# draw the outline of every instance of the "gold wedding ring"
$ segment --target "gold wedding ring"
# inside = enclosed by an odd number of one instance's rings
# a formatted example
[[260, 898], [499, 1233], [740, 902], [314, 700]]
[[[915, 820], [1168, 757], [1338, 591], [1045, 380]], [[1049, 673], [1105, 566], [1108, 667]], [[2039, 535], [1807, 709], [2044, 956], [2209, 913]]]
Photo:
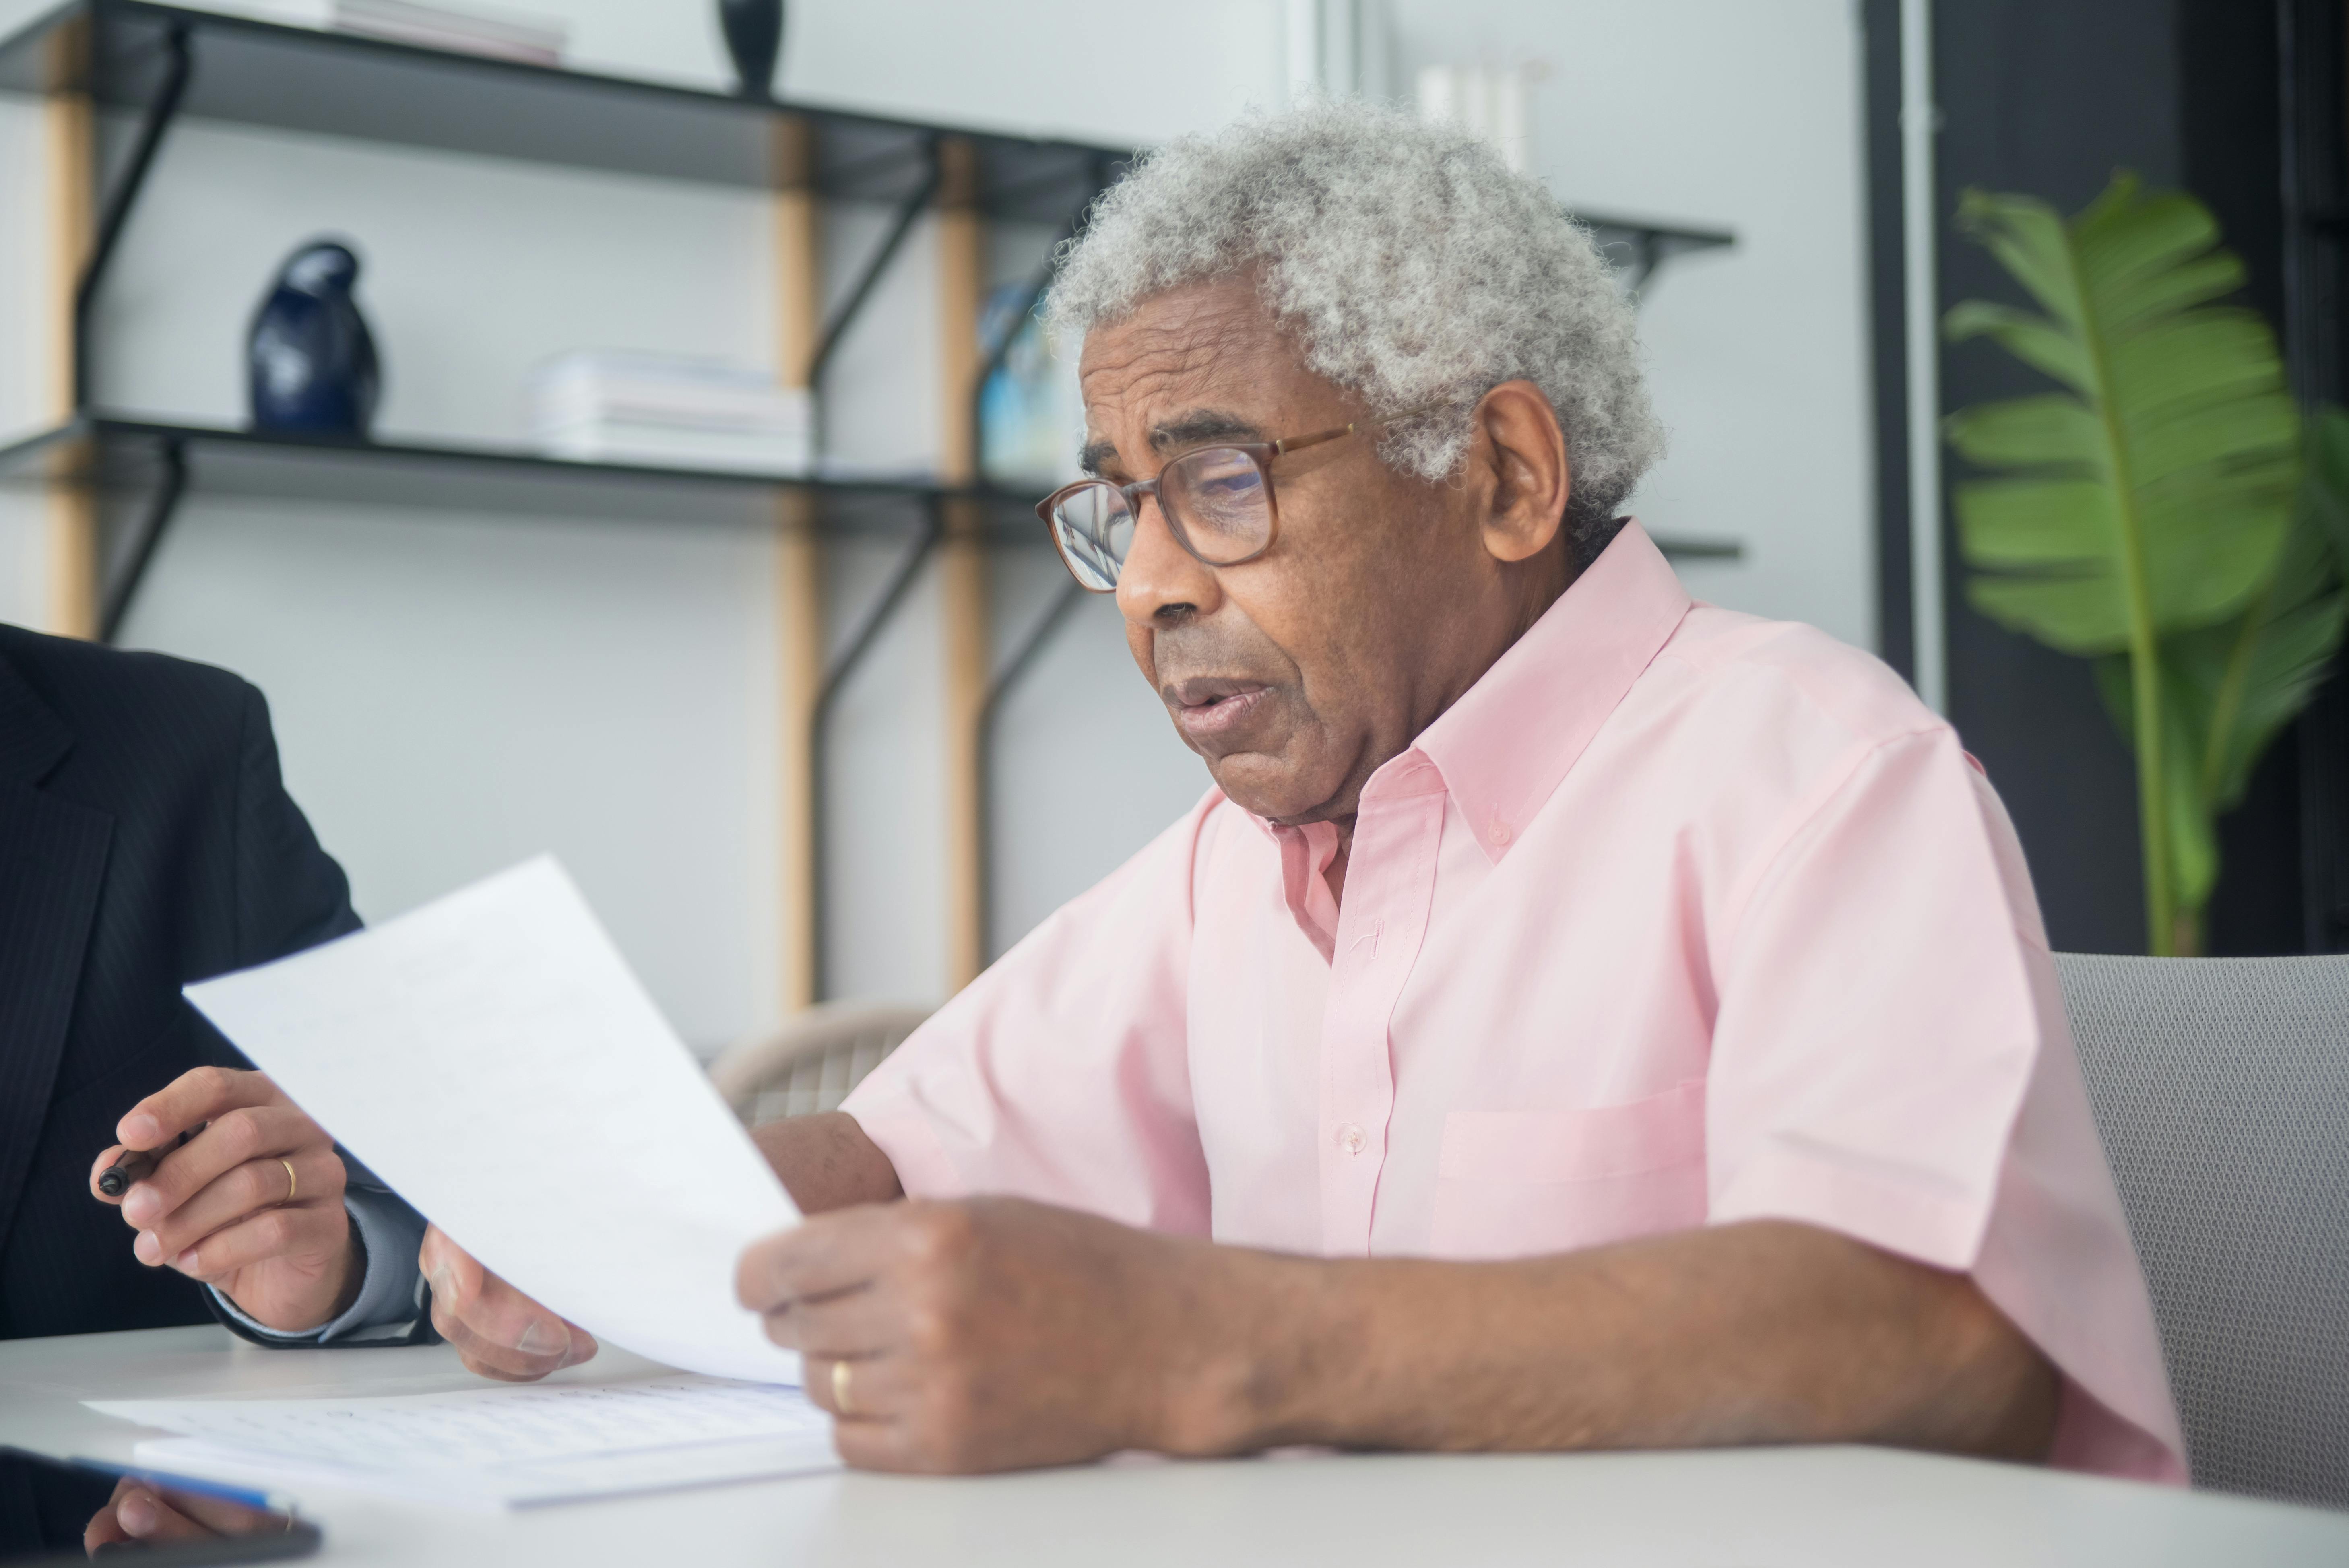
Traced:
[[288, 1203], [294, 1202], [298, 1187], [298, 1181], [294, 1168], [289, 1160], [280, 1157], [280, 1162], [285, 1169], [289, 1181], [289, 1189], [286, 1198], [282, 1202]]
[[831, 1386], [836, 1413], [843, 1418], [853, 1415], [850, 1398], [851, 1363], [844, 1359], [835, 1359], [833, 1363], [831, 1374]]

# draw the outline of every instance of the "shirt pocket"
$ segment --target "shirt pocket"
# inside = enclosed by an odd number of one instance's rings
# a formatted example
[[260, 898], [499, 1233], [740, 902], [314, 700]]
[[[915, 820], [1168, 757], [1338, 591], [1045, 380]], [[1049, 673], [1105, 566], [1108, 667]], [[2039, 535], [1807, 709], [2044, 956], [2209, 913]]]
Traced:
[[1451, 1259], [1492, 1259], [1561, 1253], [1701, 1224], [1705, 1217], [1704, 1083], [1698, 1078], [1657, 1095], [1619, 1105], [1563, 1111], [1454, 1111], [1446, 1118], [1440, 1150], [1430, 1250], [1433, 1255]]

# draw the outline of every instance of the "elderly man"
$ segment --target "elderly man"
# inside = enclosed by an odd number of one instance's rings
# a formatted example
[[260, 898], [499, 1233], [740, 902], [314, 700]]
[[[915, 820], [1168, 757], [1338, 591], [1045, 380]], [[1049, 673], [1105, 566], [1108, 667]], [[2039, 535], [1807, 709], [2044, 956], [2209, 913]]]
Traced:
[[[1543, 191], [1465, 138], [1358, 108], [1319, 106], [1169, 147], [1103, 200], [1053, 294], [1060, 330], [1081, 336], [1089, 475], [1040, 508], [1078, 580], [1117, 597], [1137, 664], [1217, 786], [1192, 812], [958, 995], [833, 1114], [762, 1129], [762, 1147], [812, 1218], [743, 1257], [739, 1291], [806, 1364], [850, 1461], [883, 1469], [978, 1470], [1071, 1461], [1131, 1448], [1207, 1455], [1296, 1443], [1482, 1450], [1864, 1439], [2178, 1479], [2181, 1449], [2147, 1301], [2089, 1116], [2025, 867], [1999, 802], [1949, 727], [1878, 663], [1813, 631], [1693, 604], [1644, 531], [1615, 511], [1660, 449], [1626, 307], [1589, 241]], [[434, 1235], [423, 1251], [442, 1326], [483, 1371], [528, 1377], [584, 1349], [570, 1331]]]

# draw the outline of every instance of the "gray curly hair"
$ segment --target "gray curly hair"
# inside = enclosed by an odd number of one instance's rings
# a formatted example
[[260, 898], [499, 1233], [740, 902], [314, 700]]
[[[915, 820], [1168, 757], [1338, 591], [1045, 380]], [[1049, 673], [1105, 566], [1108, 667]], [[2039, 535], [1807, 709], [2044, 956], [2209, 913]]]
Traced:
[[1165, 144], [1097, 201], [1081, 237], [1066, 243], [1046, 308], [1049, 325], [1069, 343], [1173, 286], [1256, 270], [1264, 304], [1302, 345], [1307, 367], [1362, 398], [1376, 417], [1431, 407], [1435, 412], [1389, 428], [1379, 447], [1388, 463], [1433, 482], [1453, 475], [1466, 454], [1475, 404], [1493, 386], [1520, 377], [1537, 385], [1559, 417], [1573, 467], [1568, 521], [1578, 555], [1606, 541], [1616, 509], [1661, 453], [1664, 438], [1644, 387], [1632, 312], [1588, 232], [1536, 181], [1508, 170], [1489, 146], [1454, 127], [1424, 124], [1367, 103], [1319, 100]]

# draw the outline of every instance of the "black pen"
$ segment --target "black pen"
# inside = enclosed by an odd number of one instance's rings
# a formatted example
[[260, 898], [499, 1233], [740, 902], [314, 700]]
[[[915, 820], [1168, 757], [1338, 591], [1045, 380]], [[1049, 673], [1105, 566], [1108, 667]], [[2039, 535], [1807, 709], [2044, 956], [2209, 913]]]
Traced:
[[151, 1174], [165, 1154], [185, 1143], [198, 1129], [185, 1130], [167, 1149], [129, 1151], [103, 1171], [98, 1178], [98, 1190], [108, 1197], [120, 1197], [131, 1184]]

